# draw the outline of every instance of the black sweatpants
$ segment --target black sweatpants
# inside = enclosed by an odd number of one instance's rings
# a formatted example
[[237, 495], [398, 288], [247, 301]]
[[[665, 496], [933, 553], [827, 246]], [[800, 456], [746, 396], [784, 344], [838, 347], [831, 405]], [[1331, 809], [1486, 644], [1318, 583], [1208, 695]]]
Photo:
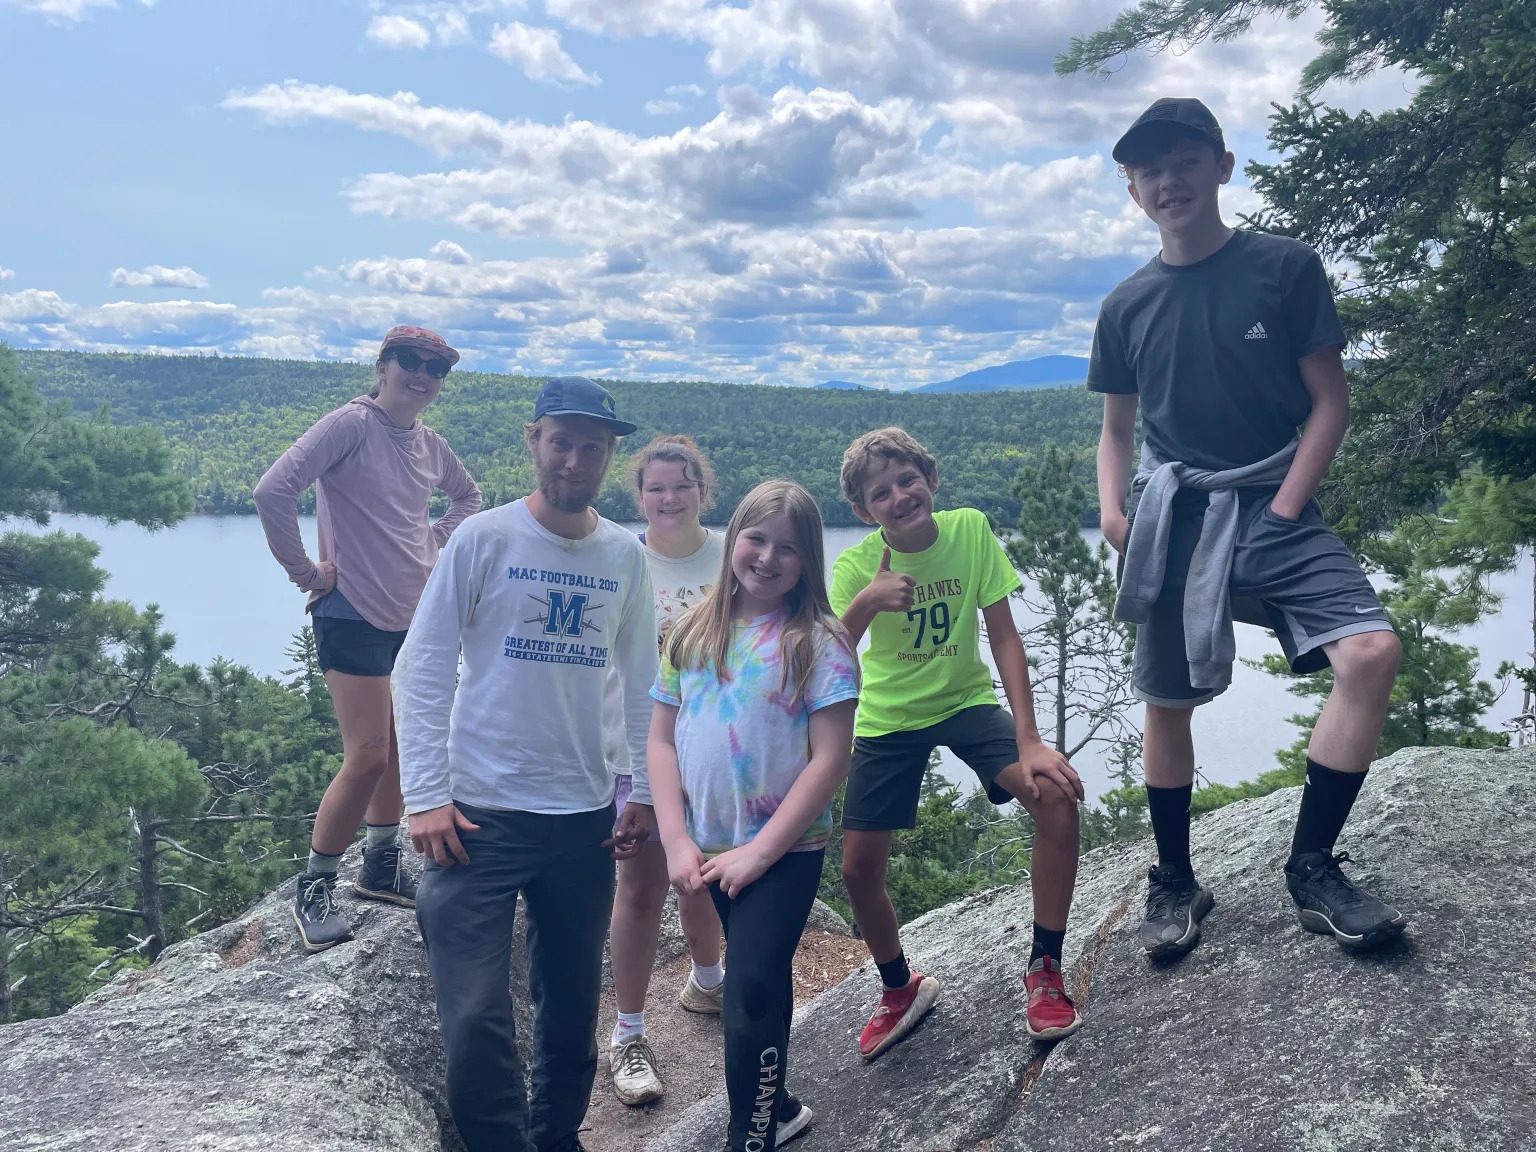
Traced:
[[[614, 864], [602, 841], [611, 836], [614, 807], [565, 816], [490, 810], [458, 804], [479, 831], [458, 833], [471, 862], [444, 868], [428, 860], [419, 889], [416, 914], [426, 944], [446, 1053], [448, 1104], [468, 1152], [566, 1152], [574, 1149], [597, 1071], [596, 1038], [603, 950], [613, 899]], [[527, 906], [527, 948], [533, 1017], [532, 1064], [528, 1090], [515, 1043], [515, 1026], [509, 987], [514, 918], [519, 891]]]
[[727, 1149], [731, 1152], [772, 1152], [775, 1146], [775, 1128], [787, 1072], [787, 1050], [793, 1010], [793, 959], [820, 883], [824, 851], [788, 852], [734, 899], [727, 899], [716, 886], [709, 888], [726, 936], [728, 950], [722, 1012], [726, 1082], [730, 1113]]

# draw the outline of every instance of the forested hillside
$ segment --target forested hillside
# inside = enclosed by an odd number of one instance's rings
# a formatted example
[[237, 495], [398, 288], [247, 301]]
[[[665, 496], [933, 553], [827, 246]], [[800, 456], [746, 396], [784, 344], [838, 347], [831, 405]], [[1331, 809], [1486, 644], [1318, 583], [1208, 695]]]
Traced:
[[[840, 456], [854, 435], [885, 424], [902, 424], [935, 452], [941, 465], [940, 507], [975, 506], [1001, 525], [1013, 525], [1020, 514], [1012, 483], [1026, 457], [1050, 443], [1087, 453], [1098, 431], [1097, 399], [1078, 388], [954, 395], [917, 395], [709, 383], [607, 381], [622, 413], [641, 427], [626, 443], [632, 449], [659, 432], [687, 432], [709, 453], [721, 481], [715, 515], [728, 515], [741, 496], [764, 477], [791, 476], [816, 495], [828, 523], [854, 523], [837, 485]], [[236, 358], [21, 352], [17, 356], [44, 396], [70, 400], [79, 415], [106, 406], [116, 424], [148, 423], [165, 431], [179, 471], [190, 479], [198, 512], [249, 512], [250, 490], [263, 471], [316, 417], [370, 387], [371, 365]], [[455, 372], [426, 417], [463, 458], [494, 504], [514, 499], [530, 490], [533, 478], [520, 428], [531, 413], [539, 382], [536, 378]], [[630, 519], [634, 512], [616, 467], [598, 507], [606, 515]]]

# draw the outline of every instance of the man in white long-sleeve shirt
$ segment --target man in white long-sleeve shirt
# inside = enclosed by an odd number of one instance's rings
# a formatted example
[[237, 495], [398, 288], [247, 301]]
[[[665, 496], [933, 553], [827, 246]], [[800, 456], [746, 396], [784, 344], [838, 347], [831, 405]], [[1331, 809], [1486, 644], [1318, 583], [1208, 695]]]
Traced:
[[[470, 1152], [580, 1152], [578, 1134], [594, 1079], [602, 947], [612, 900], [614, 855], [632, 854], [654, 826], [645, 762], [656, 654], [651, 586], [642, 545], [633, 533], [598, 516], [590, 506], [605, 478], [617, 438], [636, 427], [617, 418], [607, 390], [581, 377], [564, 377], [546, 383], [524, 434], [535, 465], [537, 490], [524, 499], [468, 518], [449, 541], [428, 581], [395, 668], [393, 683], [403, 791], [413, 845], [429, 857], [416, 902], [444, 1033], [449, 1108]], [[528, 912], [527, 946], [535, 1028], [530, 1084], [525, 1092], [508, 989], [514, 913], [520, 891]], [[619, 702], [634, 772], [634, 790], [614, 834], [613, 781], [604, 759], [605, 708], [604, 680], [611, 665], [620, 681]]]

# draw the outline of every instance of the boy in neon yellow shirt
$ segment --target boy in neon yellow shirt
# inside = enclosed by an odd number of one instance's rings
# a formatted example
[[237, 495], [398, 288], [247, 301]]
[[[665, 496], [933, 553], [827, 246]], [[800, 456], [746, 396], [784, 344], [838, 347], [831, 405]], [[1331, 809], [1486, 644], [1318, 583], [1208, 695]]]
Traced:
[[[1021, 583], [983, 513], [973, 509], [933, 512], [938, 475], [935, 458], [904, 430], [892, 427], [864, 434], [849, 447], [842, 460], [841, 487], [859, 519], [880, 529], [840, 555], [834, 565], [830, 602], [857, 642], [868, 632], [853, 759], [843, 811], [844, 847], [843, 874], [855, 917], [882, 978], [882, 1000], [858, 1041], [862, 1055], [871, 1061], [904, 1036], [931, 1008], [939, 993], [939, 981], [910, 969], [902, 952], [897, 917], [884, 885], [893, 829], [915, 827], [922, 780], [933, 748], [945, 745], [976, 772], [994, 804], [1017, 798], [1036, 822], [1031, 875], [1035, 912], [1033, 945], [1026, 977], [1028, 1030], [1033, 1039], [1056, 1039], [1073, 1033], [1083, 1021], [1061, 983], [1062, 942], [1077, 871], [1081, 782], [1063, 755], [1043, 743], [1037, 730], [1025, 652], [1011, 615], [1008, 597]], [[990, 670], [981, 659], [978, 611], [987, 625], [988, 642], [1013, 715], [997, 704]]]

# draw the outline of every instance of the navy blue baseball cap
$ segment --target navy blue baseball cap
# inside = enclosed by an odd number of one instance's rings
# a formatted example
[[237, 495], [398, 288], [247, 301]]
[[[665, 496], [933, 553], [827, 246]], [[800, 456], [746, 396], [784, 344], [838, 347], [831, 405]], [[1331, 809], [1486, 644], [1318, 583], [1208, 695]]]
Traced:
[[637, 424], [616, 418], [613, 397], [605, 388], [588, 378], [577, 376], [564, 376], [547, 380], [537, 398], [534, 411], [534, 422], [545, 416], [582, 416], [597, 420], [621, 436], [636, 432]]
[[1146, 159], [1172, 145], [1180, 137], [1206, 141], [1225, 151], [1222, 131], [1214, 115], [1200, 100], [1192, 98], [1161, 98], [1148, 107], [1119, 139], [1112, 150], [1112, 157], [1117, 163], [1124, 164]]

